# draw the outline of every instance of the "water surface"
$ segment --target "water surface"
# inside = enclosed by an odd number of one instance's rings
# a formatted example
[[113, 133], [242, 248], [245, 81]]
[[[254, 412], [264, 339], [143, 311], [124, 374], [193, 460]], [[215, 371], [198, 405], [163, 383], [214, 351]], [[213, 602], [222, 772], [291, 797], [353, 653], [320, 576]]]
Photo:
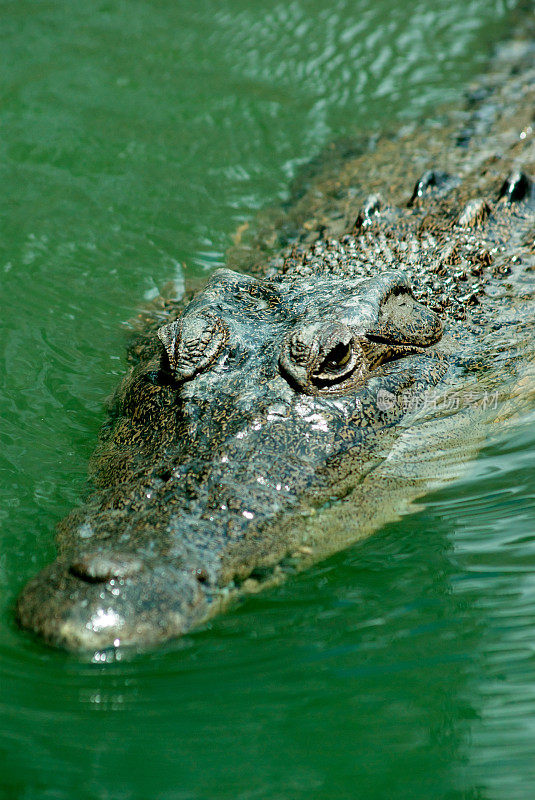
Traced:
[[463, 480], [426, 498], [421, 510], [271, 592], [252, 598], [202, 631], [151, 654], [113, 664], [86, 664], [42, 646], [15, 628], [11, 607], [22, 584], [53, 556], [52, 526], [83, 496], [87, 463], [103, 416], [103, 402], [123, 373], [124, 329], [144, 298], [152, 296], [169, 280], [197, 279], [222, 263], [233, 232], [259, 208], [283, 198], [298, 167], [334, 138], [368, 133], [402, 120], [436, 116], [483, 66], [491, 44], [505, 34], [512, 2], [444, 0], [252, 2], [246, 0], [62, 2], [1, 2], [0, 167], [0, 269], [2, 297], [0, 547], [0, 794], [11, 800], [86, 800], [290, 800], [302, 798], [532, 799], [535, 776], [535, 582], [534, 419], [525, 417], [494, 438]]

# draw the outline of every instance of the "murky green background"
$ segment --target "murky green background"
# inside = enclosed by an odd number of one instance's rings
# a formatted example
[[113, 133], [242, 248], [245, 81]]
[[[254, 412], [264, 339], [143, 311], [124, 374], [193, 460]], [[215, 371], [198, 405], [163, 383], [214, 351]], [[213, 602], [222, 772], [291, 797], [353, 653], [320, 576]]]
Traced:
[[11, 610], [18, 588], [53, 555], [52, 527], [83, 494], [87, 461], [103, 417], [102, 403], [122, 375], [125, 321], [167, 281], [200, 276], [223, 262], [232, 232], [257, 209], [284, 196], [297, 167], [334, 137], [380, 128], [398, 118], [434, 115], [441, 103], [458, 98], [464, 84], [482, 67], [489, 45], [505, 34], [510, 4], [488, 0], [328, 0], [66, 1], [0, 1], [0, 280], [1, 284], [0, 617], [0, 795], [8, 800], [237, 800], [364, 799], [531, 800], [535, 795], [535, 417], [522, 419], [491, 443], [462, 482], [429, 496], [420, 511], [280, 587], [250, 600], [201, 631], [158, 652], [110, 665], [86, 664], [37, 644], [14, 627]]

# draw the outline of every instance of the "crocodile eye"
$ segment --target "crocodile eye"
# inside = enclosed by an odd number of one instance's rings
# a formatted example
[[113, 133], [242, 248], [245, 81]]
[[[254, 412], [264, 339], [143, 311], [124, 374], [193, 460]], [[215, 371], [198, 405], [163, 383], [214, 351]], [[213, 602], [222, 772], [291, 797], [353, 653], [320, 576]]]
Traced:
[[441, 337], [443, 328], [441, 319], [431, 310], [420, 304], [406, 291], [394, 292], [388, 295], [381, 305], [376, 323], [369, 328], [361, 342], [368, 364], [368, 369], [373, 370], [389, 362], [411, 355], [424, 352], [426, 348], [436, 343]]
[[351, 343], [338, 343], [327, 355], [317, 371], [317, 375], [323, 374], [331, 376], [334, 378], [345, 372], [345, 368], [351, 359], [352, 351]]
[[363, 362], [363, 354], [362, 349], [347, 326], [341, 323], [328, 321], [311, 323], [294, 331], [284, 342], [279, 362], [283, 373], [289, 376], [303, 391], [314, 394], [320, 391], [338, 391], [340, 386], [350, 380], [358, 379]]
[[157, 334], [166, 350], [176, 381], [185, 381], [204, 371], [214, 362], [228, 338], [228, 331], [222, 320], [215, 315], [205, 311], [199, 315], [192, 316], [186, 315], [173, 322], [158, 329]]
[[392, 292], [381, 305], [377, 321], [367, 332], [368, 338], [375, 341], [383, 341], [391, 344], [408, 345], [423, 347], [433, 344], [441, 338], [443, 327], [440, 317], [430, 309], [418, 303], [408, 291], [402, 291], [398, 293]]
[[312, 383], [320, 389], [341, 383], [352, 376], [356, 368], [362, 360], [362, 350], [356, 342], [350, 329], [345, 325], [338, 323], [329, 323], [321, 325], [317, 332], [317, 356], [309, 366], [309, 376]]

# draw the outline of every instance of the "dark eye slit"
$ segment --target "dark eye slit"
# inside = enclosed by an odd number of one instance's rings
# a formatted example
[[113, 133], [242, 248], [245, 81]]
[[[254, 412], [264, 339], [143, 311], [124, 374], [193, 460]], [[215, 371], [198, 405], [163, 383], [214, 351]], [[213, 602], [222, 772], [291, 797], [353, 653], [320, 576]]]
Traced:
[[[373, 334], [365, 334], [367, 340], [375, 344], [380, 344], [392, 346], [400, 346], [395, 344], [387, 338], [379, 335]], [[401, 346], [406, 346], [405, 344]]]
[[330, 351], [320, 366], [320, 371], [330, 371], [345, 367], [351, 357], [351, 343], [346, 344], [339, 343]]

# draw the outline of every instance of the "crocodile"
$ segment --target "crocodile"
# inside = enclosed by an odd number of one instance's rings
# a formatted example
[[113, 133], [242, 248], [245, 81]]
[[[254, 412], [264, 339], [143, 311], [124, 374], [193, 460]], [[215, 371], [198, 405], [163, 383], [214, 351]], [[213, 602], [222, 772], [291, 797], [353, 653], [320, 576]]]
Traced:
[[[58, 557], [23, 588], [16, 605], [17, 621], [50, 644], [79, 652], [151, 647], [195, 629], [240, 597], [276, 583], [369, 534], [398, 514], [446, 473], [490, 420], [505, 416], [502, 398], [526, 383], [520, 365], [529, 364], [533, 347], [535, 272], [535, 120], [535, 71], [531, 41], [505, 47], [486, 77], [469, 91], [464, 109], [445, 113], [442, 119], [379, 138], [361, 152], [338, 152], [311, 171], [285, 207], [260, 217], [255, 234], [234, 245], [226, 268], [215, 271], [204, 287], [180, 300], [164, 299], [141, 315], [128, 352], [130, 369], [113, 398], [91, 465], [92, 494], [57, 526]], [[531, 393], [517, 389], [518, 404], [533, 402]]]

